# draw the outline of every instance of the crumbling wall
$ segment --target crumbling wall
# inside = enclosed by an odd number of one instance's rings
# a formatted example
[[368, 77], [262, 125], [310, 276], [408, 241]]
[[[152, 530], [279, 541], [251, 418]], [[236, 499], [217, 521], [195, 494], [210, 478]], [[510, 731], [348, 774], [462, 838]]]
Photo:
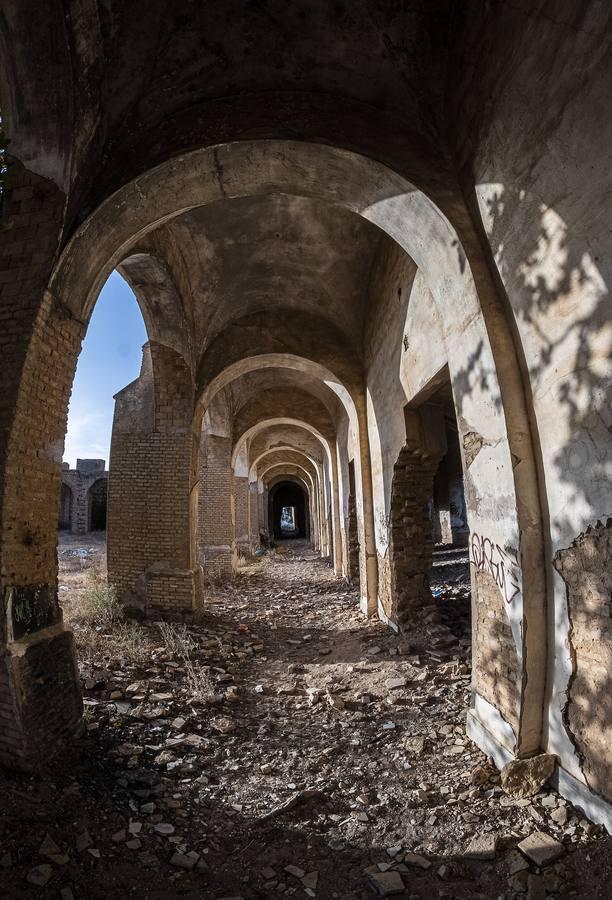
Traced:
[[573, 663], [573, 671], [569, 686], [564, 716], [565, 724], [578, 752], [582, 771], [590, 787], [606, 799], [612, 802], [612, 756], [610, 752], [610, 740], [612, 730], [612, 517], [605, 524], [599, 522], [582, 534], [567, 548], [557, 552], [554, 562], [555, 567], [565, 582], [571, 629], [568, 637]]
[[504, 720], [518, 733], [520, 702], [521, 668], [512, 631], [504, 605], [504, 599], [490, 571], [478, 569], [475, 574], [472, 602], [473, 620], [473, 684], [477, 693], [499, 710]]
[[433, 530], [428, 506], [433, 492], [433, 480], [438, 464], [438, 459], [417, 456], [407, 446], [402, 449], [394, 466], [389, 519], [389, 546], [386, 558], [379, 561], [383, 574], [379, 587], [379, 598], [387, 618], [400, 628], [411, 621], [416, 611], [431, 604], [429, 579], [433, 550]]

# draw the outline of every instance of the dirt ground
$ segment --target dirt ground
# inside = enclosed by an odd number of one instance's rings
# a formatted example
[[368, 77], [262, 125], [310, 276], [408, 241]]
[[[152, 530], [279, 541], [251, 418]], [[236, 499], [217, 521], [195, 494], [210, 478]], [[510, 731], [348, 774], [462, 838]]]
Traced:
[[[465, 735], [464, 722], [470, 687], [469, 589], [464, 554], [438, 553], [432, 586], [441, 617], [401, 637], [359, 614], [355, 590], [334, 578], [332, 569], [303, 543], [293, 541], [241, 568], [235, 582], [209, 589], [206, 607], [186, 626], [107, 621], [91, 614], [89, 595], [104, 573], [104, 535], [60, 538], [60, 592], [67, 619], [76, 631], [85, 701], [86, 731], [67, 756], [35, 776], [0, 774], [0, 898], [195, 898], [370, 898], [378, 895], [411, 898], [611, 898], [611, 840], [547, 788], [529, 800], [514, 800], [501, 790], [498, 773]], [[539, 869], [516, 849], [518, 842], [538, 830], [561, 842], [557, 860]]]

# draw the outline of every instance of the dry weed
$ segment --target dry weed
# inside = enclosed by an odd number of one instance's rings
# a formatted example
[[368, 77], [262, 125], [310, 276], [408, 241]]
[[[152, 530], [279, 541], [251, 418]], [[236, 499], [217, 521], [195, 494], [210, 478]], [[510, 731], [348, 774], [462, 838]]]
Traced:
[[195, 648], [196, 644], [188, 634], [186, 625], [180, 625], [164, 622], [160, 622], [158, 626], [164, 645], [166, 652], [171, 656], [188, 657], [191, 650]]
[[191, 695], [191, 699], [204, 704], [210, 702], [214, 695], [214, 689], [208, 667], [205, 667], [194, 661], [188, 655], [183, 659], [186, 679]]

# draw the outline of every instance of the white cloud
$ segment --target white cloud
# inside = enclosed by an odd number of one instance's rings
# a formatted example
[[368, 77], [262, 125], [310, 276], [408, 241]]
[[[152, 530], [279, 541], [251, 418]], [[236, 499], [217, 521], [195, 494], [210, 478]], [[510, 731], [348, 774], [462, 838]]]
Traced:
[[110, 447], [110, 443], [112, 423], [112, 415], [102, 410], [81, 414], [69, 412], [68, 422], [63, 459], [74, 469], [77, 458], [98, 458], [105, 459], [108, 466]]

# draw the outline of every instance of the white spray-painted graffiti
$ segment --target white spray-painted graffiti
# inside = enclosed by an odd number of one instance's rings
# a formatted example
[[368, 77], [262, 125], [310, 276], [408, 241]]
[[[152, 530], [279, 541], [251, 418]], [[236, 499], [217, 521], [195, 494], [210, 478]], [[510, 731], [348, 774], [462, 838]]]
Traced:
[[492, 575], [507, 604], [511, 604], [521, 592], [521, 574], [516, 554], [507, 552], [497, 543], [473, 531], [470, 542], [470, 562], [480, 571], [487, 571]]

